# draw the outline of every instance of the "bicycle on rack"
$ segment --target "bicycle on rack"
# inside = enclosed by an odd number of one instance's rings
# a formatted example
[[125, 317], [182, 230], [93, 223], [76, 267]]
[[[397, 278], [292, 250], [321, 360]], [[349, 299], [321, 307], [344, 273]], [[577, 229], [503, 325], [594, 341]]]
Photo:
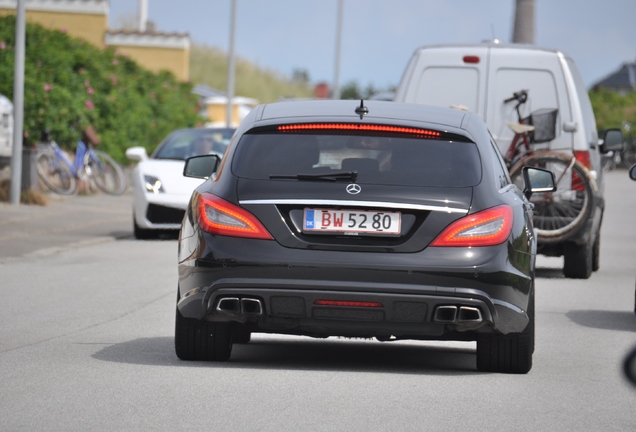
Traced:
[[504, 103], [516, 102], [515, 109], [519, 123], [507, 123], [515, 134], [504, 158], [508, 166], [512, 181], [520, 187], [523, 183], [522, 169], [525, 165], [551, 170], [555, 175], [557, 190], [554, 192], [538, 193], [533, 194], [531, 200], [533, 204], [533, 220], [539, 240], [546, 244], [559, 242], [576, 233], [583, 225], [593, 206], [593, 192], [596, 188], [596, 181], [588, 168], [572, 154], [549, 150], [546, 145], [539, 149], [532, 148], [537, 144], [550, 142], [555, 138], [558, 109], [544, 109], [532, 112], [529, 117], [523, 118], [519, 109], [528, 100], [528, 92], [523, 90], [516, 93]]
[[70, 195], [76, 193], [78, 180], [88, 180], [90, 186], [95, 185], [99, 190], [112, 195], [119, 195], [125, 191], [127, 184], [123, 170], [108, 154], [94, 149], [80, 140], [77, 145], [74, 162], [71, 162], [55, 141], [50, 136], [46, 131], [43, 135], [43, 143], [39, 145], [36, 154], [36, 169], [41, 180], [53, 191], [63, 195]]

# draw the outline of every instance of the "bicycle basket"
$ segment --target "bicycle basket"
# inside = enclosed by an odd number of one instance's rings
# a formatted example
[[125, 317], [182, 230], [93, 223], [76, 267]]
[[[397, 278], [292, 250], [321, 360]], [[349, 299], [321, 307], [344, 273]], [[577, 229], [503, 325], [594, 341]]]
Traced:
[[551, 109], [542, 109], [532, 112], [528, 118], [524, 119], [524, 124], [532, 125], [535, 127], [534, 131], [529, 133], [530, 141], [532, 143], [542, 143], [552, 141], [556, 135], [556, 122], [558, 113], [558, 109]]

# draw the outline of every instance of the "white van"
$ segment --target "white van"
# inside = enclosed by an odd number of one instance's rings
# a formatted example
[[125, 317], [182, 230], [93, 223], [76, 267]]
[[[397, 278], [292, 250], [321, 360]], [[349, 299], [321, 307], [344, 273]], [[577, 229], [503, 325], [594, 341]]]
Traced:
[[11, 157], [13, 146], [13, 105], [9, 99], [2, 95], [0, 95], [0, 158]]
[[396, 91], [395, 101], [457, 107], [476, 113], [484, 119], [500, 150], [505, 155], [514, 137], [514, 132], [508, 124], [518, 122], [515, 103], [505, 102], [516, 93], [527, 90], [527, 102], [520, 107], [523, 118], [540, 109], [556, 109], [556, 125], [553, 138], [537, 147], [575, 155], [588, 169], [596, 190], [593, 209], [582, 226], [566, 238], [548, 242], [539, 240], [539, 253], [551, 256], [564, 256], [564, 273], [567, 277], [588, 278], [592, 272], [599, 268], [600, 230], [604, 207], [601, 153], [606, 150], [600, 147], [594, 114], [584, 83], [572, 58], [560, 51], [524, 45], [507, 45], [495, 41], [469, 45], [440, 45], [419, 47], [412, 55]]

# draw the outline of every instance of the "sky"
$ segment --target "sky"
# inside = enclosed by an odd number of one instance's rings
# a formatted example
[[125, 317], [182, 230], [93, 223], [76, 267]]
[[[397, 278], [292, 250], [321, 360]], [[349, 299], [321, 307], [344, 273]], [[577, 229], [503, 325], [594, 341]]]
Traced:
[[[406, 64], [417, 47], [430, 44], [453, 43], [475, 43], [495, 38], [505, 42], [511, 42], [515, 0], [343, 0], [343, 6], [339, 77], [340, 85], [355, 81], [363, 88], [371, 84], [377, 89], [385, 89], [398, 84]], [[335, 77], [338, 0], [236, 0], [236, 13], [234, 46], [236, 56], [289, 77], [295, 69], [307, 70], [311, 83], [333, 82]], [[636, 0], [536, 0], [536, 46], [562, 50], [574, 59], [588, 87], [618, 69], [624, 62], [636, 62]], [[231, 0], [148, 0], [148, 20], [155, 22], [158, 31], [189, 33], [192, 42], [216, 47], [225, 51], [229, 50], [230, 32]], [[110, 0], [109, 26], [116, 29], [136, 18], [138, 11], [138, 0]]]

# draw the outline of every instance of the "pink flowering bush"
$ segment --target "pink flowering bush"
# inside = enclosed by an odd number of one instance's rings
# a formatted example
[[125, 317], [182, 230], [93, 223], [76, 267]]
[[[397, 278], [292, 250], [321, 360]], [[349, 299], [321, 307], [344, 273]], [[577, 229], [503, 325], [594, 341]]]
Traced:
[[[197, 98], [191, 91], [191, 85], [177, 81], [172, 74], [165, 72], [156, 74], [144, 69], [126, 56], [116, 56], [113, 48], [100, 49], [62, 32], [48, 30], [37, 25], [27, 24], [27, 39], [25, 63], [25, 95], [24, 118], [25, 144], [36, 143], [42, 130], [49, 129], [56, 142], [66, 149], [73, 150], [81, 136], [81, 131], [89, 125], [93, 125], [101, 139], [100, 149], [110, 154], [121, 162], [127, 162], [124, 155], [125, 149], [131, 146], [140, 145], [152, 151], [168, 133], [177, 128], [190, 127], [200, 122], [196, 109]], [[15, 16], [0, 17], [0, 93], [9, 98], [13, 97], [15, 37]]]

